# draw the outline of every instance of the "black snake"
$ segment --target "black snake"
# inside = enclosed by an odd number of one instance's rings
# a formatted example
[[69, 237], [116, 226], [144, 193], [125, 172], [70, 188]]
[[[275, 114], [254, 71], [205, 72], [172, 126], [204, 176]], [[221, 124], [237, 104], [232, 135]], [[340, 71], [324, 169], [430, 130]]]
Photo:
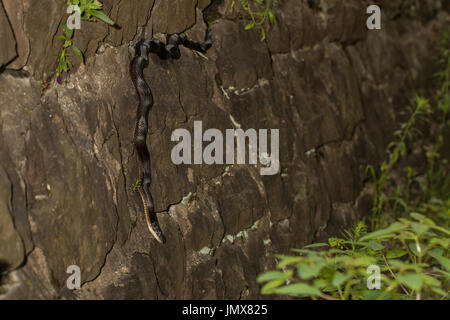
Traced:
[[209, 24], [207, 27], [204, 43], [193, 42], [185, 33], [166, 35], [166, 44], [157, 39], [144, 39], [138, 42], [135, 47], [135, 56], [131, 63], [130, 70], [131, 77], [139, 97], [139, 104], [137, 112], [137, 119], [134, 136], [134, 143], [137, 153], [140, 170], [140, 182], [138, 190], [142, 200], [147, 225], [150, 232], [158, 242], [165, 243], [165, 238], [160, 228], [154, 209], [154, 204], [152, 196], [150, 192], [151, 179], [150, 156], [147, 146], [146, 140], [148, 129], [148, 114], [154, 102], [151, 90], [144, 78], [143, 69], [147, 67], [149, 63], [149, 53], [156, 53], [160, 59], [178, 59], [181, 55], [179, 45], [182, 45], [188, 48], [199, 52], [204, 53], [212, 46], [211, 31]]

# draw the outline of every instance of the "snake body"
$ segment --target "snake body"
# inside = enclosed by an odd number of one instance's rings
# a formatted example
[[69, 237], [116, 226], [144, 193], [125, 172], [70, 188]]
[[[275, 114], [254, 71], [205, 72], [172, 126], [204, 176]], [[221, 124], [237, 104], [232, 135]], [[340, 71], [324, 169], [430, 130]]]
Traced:
[[154, 202], [150, 190], [151, 178], [150, 154], [147, 146], [146, 139], [148, 131], [148, 118], [149, 112], [154, 103], [152, 92], [143, 75], [143, 70], [149, 65], [149, 53], [155, 53], [160, 59], [178, 59], [181, 55], [179, 47], [181, 45], [204, 54], [212, 45], [210, 26], [208, 24], [205, 36], [205, 41], [201, 43], [193, 41], [184, 33], [174, 34], [166, 36], [166, 44], [157, 39], [143, 39], [136, 44], [135, 51], [135, 56], [130, 65], [130, 75], [139, 98], [134, 136], [134, 143], [139, 164], [140, 174], [140, 183], [137, 189], [142, 200], [147, 227], [156, 240], [161, 243], [165, 243], [165, 238], [158, 222], [154, 208]]

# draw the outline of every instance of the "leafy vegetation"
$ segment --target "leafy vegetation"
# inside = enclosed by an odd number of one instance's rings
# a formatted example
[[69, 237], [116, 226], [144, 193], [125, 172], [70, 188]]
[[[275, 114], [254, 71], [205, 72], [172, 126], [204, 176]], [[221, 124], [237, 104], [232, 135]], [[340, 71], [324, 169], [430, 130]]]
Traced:
[[130, 192], [133, 193], [134, 193], [138, 192], [138, 188], [142, 185], [142, 183], [141, 179], [136, 179], [136, 180], [130, 187]]
[[[363, 220], [356, 223], [352, 229], [345, 231], [342, 238], [329, 238], [327, 243], [316, 243], [300, 249], [293, 249], [296, 255], [278, 255], [277, 270], [264, 273], [257, 280], [263, 284], [262, 294], [279, 294], [317, 299], [448, 299], [450, 275], [449, 247], [450, 243], [450, 183], [448, 159], [442, 154], [445, 143], [444, 135], [449, 128], [448, 114], [450, 107], [450, 34], [445, 32], [440, 50], [439, 71], [440, 89], [431, 101], [417, 96], [414, 108], [410, 109], [408, 120], [394, 133], [395, 140], [387, 146], [387, 160], [381, 163], [379, 170], [372, 166], [367, 169], [373, 179], [374, 197], [372, 215], [368, 218], [370, 227]], [[411, 167], [409, 158], [421, 153], [425, 154], [419, 164]]]
[[266, 38], [266, 33], [265, 26], [268, 24], [276, 24], [277, 22], [276, 16], [273, 11], [273, 8], [278, 5], [278, 1], [274, 0], [229, 0], [224, 11], [226, 14], [229, 10], [232, 11], [236, 4], [238, 2], [243, 9], [248, 13], [251, 19], [250, 23], [245, 26], [245, 30], [249, 30], [255, 28], [259, 29], [261, 33], [261, 41], [264, 41]]
[[[328, 243], [319, 243], [307, 246], [303, 249], [294, 249], [299, 255], [288, 256], [278, 255], [279, 262], [277, 268], [281, 270], [268, 272], [259, 277], [257, 281], [266, 283], [262, 289], [262, 294], [285, 294], [294, 296], [330, 299], [420, 299], [424, 297], [441, 299], [446, 297], [450, 276], [450, 260], [447, 255], [450, 242], [450, 229], [439, 226], [432, 220], [418, 213], [411, 213], [411, 219], [401, 218], [386, 228], [377, 230], [371, 233], [365, 233], [366, 225], [361, 221], [343, 238], [330, 238]], [[371, 266], [378, 266], [380, 274], [379, 290], [369, 290], [368, 285]], [[320, 251], [312, 249], [325, 246], [326, 250]]]
[[408, 151], [408, 146], [413, 140], [416, 135], [421, 134], [417, 129], [417, 123], [426, 123], [429, 119], [428, 117], [432, 111], [429, 103], [425, 98], [416, 97], [416, 107], [411, 113], [409, 120], [401, 125], [399, 129], [394, 134], [398, 139], [390, 143], [387, 148], [388, 159], [382, 162], [380, 168], [380, 173], [378, 176], [375, 169], [371, 164], [367, 167], [366, 171], [371, 174], [375, 188], [375, 192], [372, 212], [373, 214], [371, 221], [372, 223], [372, 228], [376, 228], [377, 217], [384, 213], [385, 206], [388, 201], [394, 201], [395, 205], [400, 204], [405, 210], [409, 209], [407, 203], [410, 198], [410, 192], [413, 177], [416, 175], [415, 169], [411, 167], [406, 167], [408, 180], [407, 186], [404, 190], [400, 184], [397, 189], [394, 197], [391, 197], [387, 191], [391, 177], [390, 173], [401, 158], [407, 155]]
[[[64, 42], [61, 52], [60, 51], [56, 72], [58, 83], [61, 83], [62, 79], [61, 76], [64, 72], [68, 72], [73, 66], [69, 59], [69, 48], [81, 62], [84, 62], [84, 58], [80, 49], [73, 44], [74, 30], [68, 27], [66, 23], [63, 26], [63, 34], [58, 37]], [[97, 0], [67, 0], [67, 6], [75, 6], [80, 14], [81, 20], [94, 21], [97, 19], [113, 26], [115, 22], [102, 12], [102, 4]]]
[[75, 31], [69, 28], [64, 23], [63, 28], [64, 34], [59, 36], [59, 39], [64, 41], [63, 47], [59, 56], [59, 60], [56, 72], [57, 77], [60, 77], [63, 72], [68, 72], [73, 66], [69, 59], [68, 49], [71, 48], [74, 53], [78, 59], [82, 62], [84, 62], [84, 58], [79, 48], [72, 44], [72, 38]]

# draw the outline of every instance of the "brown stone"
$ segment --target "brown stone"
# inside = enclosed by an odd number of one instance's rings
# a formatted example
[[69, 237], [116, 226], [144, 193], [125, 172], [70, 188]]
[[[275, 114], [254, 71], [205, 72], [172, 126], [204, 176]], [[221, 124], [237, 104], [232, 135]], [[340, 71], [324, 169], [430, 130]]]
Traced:
[[2, 3], [0, 1], [0, 49], [1, 47], [0, 54], [0, 67], [1, 67], [9, 63], [16, 57], [17, 53], [16, 47], [17, 45], [11, 25]]

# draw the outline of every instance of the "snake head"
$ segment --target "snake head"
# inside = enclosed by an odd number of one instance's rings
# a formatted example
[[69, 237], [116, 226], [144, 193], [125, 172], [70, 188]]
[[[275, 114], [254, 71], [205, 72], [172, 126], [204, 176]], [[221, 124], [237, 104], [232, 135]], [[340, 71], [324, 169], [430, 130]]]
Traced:
[[162, 232], [157, 222], [152, 222], [149, 227], [150, 231], [155, 238], [159, 243], [164, 244], [166, 241], [165, 237]]

